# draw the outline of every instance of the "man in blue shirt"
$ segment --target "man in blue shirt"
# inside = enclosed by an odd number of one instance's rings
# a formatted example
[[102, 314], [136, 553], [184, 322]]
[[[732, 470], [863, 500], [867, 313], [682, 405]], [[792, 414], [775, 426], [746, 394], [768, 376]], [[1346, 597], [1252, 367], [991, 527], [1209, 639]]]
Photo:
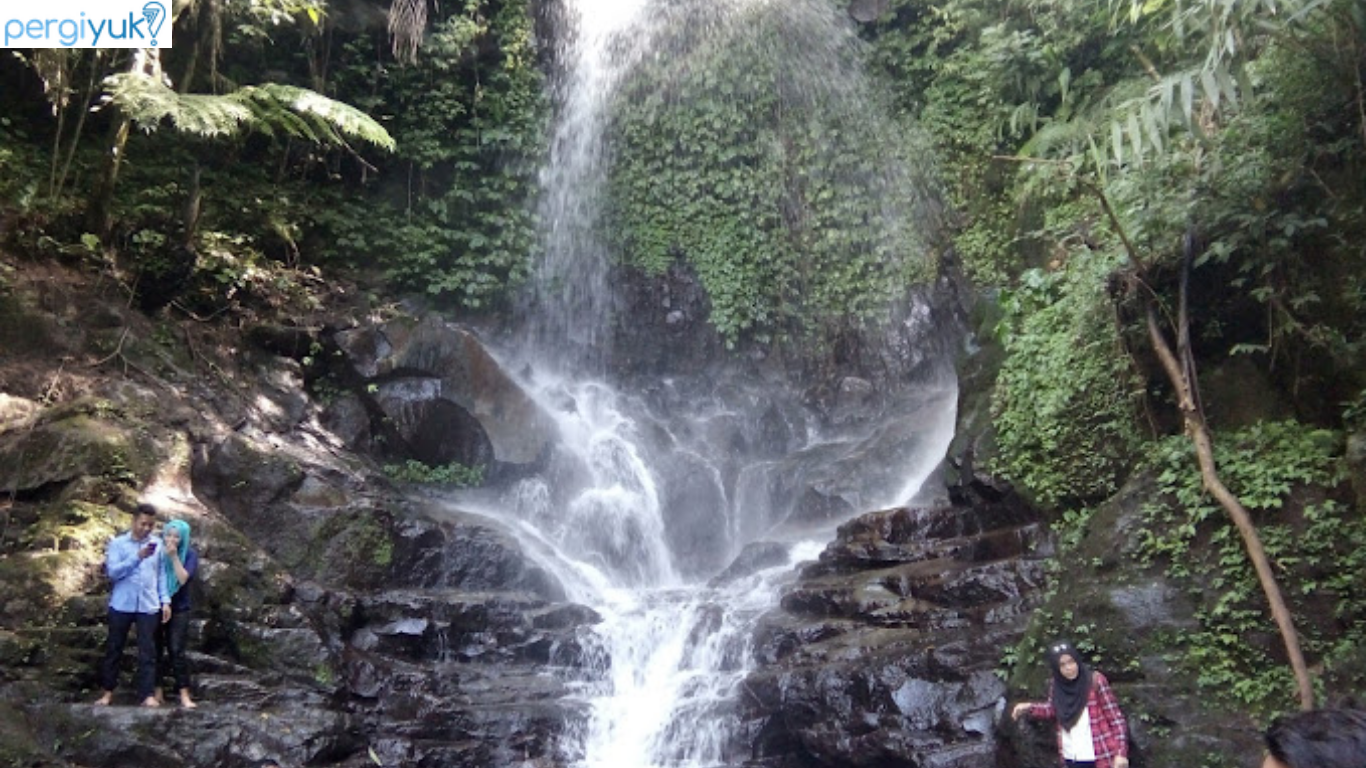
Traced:
[[144, 706], [160, 706], [153, 695], [156, 665], [155, 632], [159, 623], [170, 617], [169, 595], [162, 575], [161, 558], [154, 557], [161, 543], [152, 533], [157, 511], [151, 504], [142, 503], [135, 508], [130, 530], [112, 539], [107, 548], [106, 571], [113, 583], [108, 611], [108, 633], [105, 653], [99, 671], [102, 695], [95, 703], [102, 706], [111, 703], [118, 676], [120, 662], [130, 627], [137, 625], [138, 661], [135, 682], [138, 697]]

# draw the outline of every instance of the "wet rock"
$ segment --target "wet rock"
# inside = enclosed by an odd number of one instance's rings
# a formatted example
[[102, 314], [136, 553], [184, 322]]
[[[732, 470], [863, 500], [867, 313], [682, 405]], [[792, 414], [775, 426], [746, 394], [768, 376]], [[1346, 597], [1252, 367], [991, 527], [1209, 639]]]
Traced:
[[710, 583], [712, 587], [723, 585], [765, 569], [786, 564], [789, 559], [789, 546], [775, 542], [752, 542], [745, 547], [726, 569], [712, 579]]
[[359, 749], [352, 717], [326, 709], [324, 698], [302, 689], [282, 689], [257, 699], [238, 703], [216, 703], [212, 711], [154, 710], [131, 706], [96, 707], [82, 704], [76, 712], [61, 706], [36, 707], [26, 711], [39, 727], [40, 739], [59, 744], [64, 756], [75, 764], [91, 766], [146, 766], [172, 768], [187, 766], [243, 766], [266, 755], [287, 765], [315, 764]]
[[523, 591], [550, 600], [564, 600], [563, 586], [546, 571], [530, 562], [515, 539], [505, 531], [482, 518], [450, 512], [440, 512], [440, 539], [427, 538], [427, 551], [436, 553], [435, 559], [410, 555], [403, 556], [411, 564], [403, 570], [415, 576], [426, 575], [404, 582], [416, 585], [467, 589], [476, 591], [495, 590]]
[[728, 542], [725, 494], [715, 467], [692, 455], [681, 455], [664, 467], [665, 508], [672, 512], [664, 520], [666, 538], [676, 561], [686, 565], [689, 576], [712, 573], [721, 567]]
[[1032, 557], [1039, 538], [1037, 513], [1013, 499], [1006, 504], [982, 507], [901, 508], [863, 515], [842, 526], [818, 562], [807, 566], [782, 598], [780, 609], [765, 614], [754, 637], [759, 668], [748, 677], [741, 713], [757, 765], [826, 765], [963, 768], [992, 764], [998, 747], [994, 731], [1007, 689], [996, 673], [1001, 650], [1023, 634], [1029, 612], [1041, 599], [1042, 564]]
[[380, 387], [379, 407], [397, 424], [417, 458], [435, 466], [457, 460], [467, 464], [482, 463], [489, 459], [511, 464], [529, 464], [540, 458], [554, 434], [553, 422], [502, 369], [472, 333], [431, 315], [415, 325], [398, 320], [379, 327], [340, 332], [334, 337], [358, 375]]

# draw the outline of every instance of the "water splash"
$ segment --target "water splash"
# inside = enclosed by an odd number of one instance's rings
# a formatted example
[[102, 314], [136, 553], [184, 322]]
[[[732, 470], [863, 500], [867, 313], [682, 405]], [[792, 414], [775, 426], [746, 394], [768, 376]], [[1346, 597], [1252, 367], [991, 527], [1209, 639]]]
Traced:
[[[910, 500], [943, 456], [953, 430], [956, 387], [951, 378], [902, 393], [885, 421], [820, 430], [803, 414], [794, 396], [758, 381], [708, 389], [703, 382], [653, 382], [653, 391], [624, 394], [597, 379], [610, 352], [615, 298], [610, 280], [611, 254], [598, 233], [608, 169], [612, 102], [634, 69], [671, 63], [686, 70], [730, 43], [744, 44], [747, 24], [775, 24], [758, 56], [781, 62], [776, 86], [786, 107], [799, 111], [818, 104], [853, 121], [867, 114], [874, 122], [829, 126], [830, 152], [842, 152], [841, 139], [871, 142], [874, 156], [898, 154], [877, 149], [895, 129], [877, 121], [858, 67], [857, 36], [826, 0], [564, 0], [566, 34], [557, 47], [556, 121], [542, 183], [543, 254], [528, 300], [530, 336], [518, 361], [504, 369], [522, 371], [522, 385], [557, 422], [560, 438], [542, 473], [518, 481], [488, 513], [515, 525], [528, 554], [563, 584], [570, 600], [594, 606], [604, 620], [582, 641], [593, 664], [576, 691], [593, 712], [585, 727], [565, 734], [565, 758], [579, 768], [706, 768], [734, 760], [736, 694], [750, 668], [752, 634], [756, 617], [776, 604], [795, 562], [813, 558], [848, 516]], [[860, 189], [872, 205], [866, 218], [888, 242], [901, 240], [926, 217], [928, 195], [893, 161], [868, 174]], [[786, 561], [716, 586], [706, 582], [753, 541], [775, 542], [787, 550]]]

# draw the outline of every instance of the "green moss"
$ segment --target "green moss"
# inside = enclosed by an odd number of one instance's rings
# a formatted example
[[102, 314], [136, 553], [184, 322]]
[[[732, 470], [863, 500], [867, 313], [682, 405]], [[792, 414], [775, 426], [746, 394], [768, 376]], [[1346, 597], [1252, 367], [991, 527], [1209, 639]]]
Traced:
[[147, 431], [125, 421], [122, 413], [107, 400], [87, 399], [67, 405], [44, 414], [33, 428], [0, 441], [0, 487], [16, 490], [30, 490], [52, 483], [68, 482], [83, 476], [102, 476], [126, 485], [142, 485], [151, 478], [162, 453]]
[[319, 662], [314, 669], [314, 678], [317, 683], [324, 687], [330, 687], [336, 683], [337, 676], [331, 665], [325, 662]]
[[1078, 260], [1061, 273], [1025, 272], [1018, 290], [1002, 293], [1006, 317], [998, 328], [1007, 354], [999, 375], [992, 405], [999, 453], [990, 468], [1015, 482], [1022, 493], [1043, 506], [1056, 508], [1100, 502], [1114, 492], [1136, 459], [1140, 441], [1135, 418], [1139, 386], [1116, 329], [1112, 307], [1102, 288], [1106, 273], [1115, 266], [1109, 259]]
[[354, 586], [373, 586], [379, 584], [393, 560], [394, 544], [390, 531], [372, 511], [334, 513], [315, 528], [310, 540], [315, 544], [309, 548], [308, 567], [317, 571], [324, 577]]

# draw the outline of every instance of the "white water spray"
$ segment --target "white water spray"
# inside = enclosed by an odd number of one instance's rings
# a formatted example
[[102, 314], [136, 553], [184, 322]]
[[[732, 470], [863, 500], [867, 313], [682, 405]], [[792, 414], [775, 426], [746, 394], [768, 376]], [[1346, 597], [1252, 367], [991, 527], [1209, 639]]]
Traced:
[[648, 48], [632, 38], [642, 34], [648, 0], [597, 0], [565, 2], [565, 26], [570, 32], [557, 49], [565, 73], [555, 92], [558, 109], [548, 163], [540, 177], [544, 194], [541, 205], [544, 257], [535, 279], [532, 337], [543, 349], [562, 348], [566, 341], [577, 351], [596, 349], [605, 339], [605, 323], [610, 313], [606, 266], [608, 261], [595, 234], [604, 175], [606, 105], [622, 77]]
[[[632, 69], [653, 54], [652, 43], [673, 24], [725, 25], [740, 13], [761, 9], [802, 19], [797, 28], [818, 30], [808, 46], [814, 63], [782, 84], [797, 102], [858, 89], [846, 83], [829, 84], [840, 72], [828, 62], [854, 38], [823, 0], [716, 0], [704, 7], [675, 0], [565, 0], [566, 25], [573, 29], [557, 52], [563, 75], [556, 90], [557, 118], [543, 183], [544, 256], [532, 292], [532, 358], [504, 368], [524, 371], [523, 386], [557, 422], [560, 441], [544, 473], [519, 481], [489, 513], [517, 526], [529, 555], [564, 584], [569, 600], [593, 606], [604, 619], [583, 642], [600, 665], [576, 690], [592, 710], [584, 731], [569, 734], [562, 749], [566, 761], [581, 768], [705, 768], [727, 764], [733, 756], [737, 691], [750, 670], [754, 621], [775, 605], [795, 563], [816, 557], [845, 516], [797, 512], [803, 492], [816, 489], [853, 514], [910, 501], [943, 455], [953, 431], [956, 390], [951, 382], [910, 394], [889, 423], [822, 434], [809, 424], [793, 424], [795, 450], [765, 453], [759, 415], [772, 406], [762, 384], [723, 396], [691, 390], [666, 408], [595, 381], [575, 380], [564, 371], [591, 369], [608, 342], [613, 293], [608, 280], [608, 253], [596, 235], [607, 161], [604, 133], [612, 96]], [[713, 586], [704, 582], [751, 543], [761, 541], [786, 548], [787, 557]], [[903, 227], [901, 213], [888, 203], [888, 227]], [[788, 39], [786, 51], [803, 49]]]

